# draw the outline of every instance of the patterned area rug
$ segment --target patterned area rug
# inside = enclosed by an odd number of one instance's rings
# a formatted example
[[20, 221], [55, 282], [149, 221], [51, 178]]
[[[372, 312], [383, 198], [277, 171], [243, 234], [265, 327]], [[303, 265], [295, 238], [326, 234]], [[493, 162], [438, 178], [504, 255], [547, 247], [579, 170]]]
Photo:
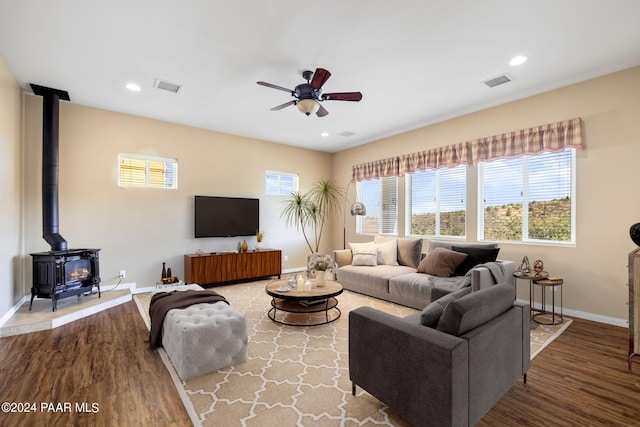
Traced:
[[[188, 381], [180, 380], [163, 349], [159, 351], [171, 375], [195, 426], [340, 426], [411, 426], [408, 422], [358, 387], [357, 396], [352, 396], [348, 370], [348, 311], [361, 306], [370, 306], [401, 317], [417, 312], [416, 310], [347, 291], [338, 297], [342, 316], [331, 324], [312, 327], [280, 326], [266, 317], [271, 299], [263, 290], [268, 280], [254, 282], [211, 288], [225, 297], [233, 306], [246, 315], [249, 327], [249, 348], [246, 362]], [[565, 318], [564, 324], [552, 327], [540, 326], [532, 330], [531, 352], [532, 358], [561, 333], [571, 321]], [[133, 297], [148, 328], [149, 326], [148, 310], [151, 294], [138, 294]]]

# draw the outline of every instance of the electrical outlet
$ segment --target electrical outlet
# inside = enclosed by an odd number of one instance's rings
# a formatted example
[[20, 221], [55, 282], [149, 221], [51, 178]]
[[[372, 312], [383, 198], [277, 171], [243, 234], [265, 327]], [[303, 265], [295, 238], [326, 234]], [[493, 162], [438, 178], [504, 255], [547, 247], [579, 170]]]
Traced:
[[126, 276], [126, 271], [124, 270], [120, 270], [119, 274], [119, 278], [125, 278]]
[[284, 258], [285, 261], [288, 261], [288, 255], [285, 255]]

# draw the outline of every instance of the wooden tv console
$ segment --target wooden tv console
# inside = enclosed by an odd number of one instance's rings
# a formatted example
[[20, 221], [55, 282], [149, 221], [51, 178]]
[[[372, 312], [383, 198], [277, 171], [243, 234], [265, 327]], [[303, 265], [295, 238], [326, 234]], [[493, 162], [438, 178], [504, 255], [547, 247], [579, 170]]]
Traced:
[[281, 250], [267, 249], [259, 251], [237, 252], [227, 252], [204, 254], [184, 254], [184, 270], [186, 283], [209, 284], [215, 284], [274, 276], [281, 277], [282, 265]]

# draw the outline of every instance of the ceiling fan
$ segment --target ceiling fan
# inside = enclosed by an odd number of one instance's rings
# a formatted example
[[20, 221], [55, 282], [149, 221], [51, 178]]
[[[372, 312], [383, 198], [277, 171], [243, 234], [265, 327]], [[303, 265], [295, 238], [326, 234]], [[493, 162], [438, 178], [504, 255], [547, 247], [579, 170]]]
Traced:
[[262, 81], [258, 81], [257, 84], [268, 87], [284, 91], [290, 93], [295, 99], [271, 108], [272, 111], [280, 110], [291, 105], [296, 105], [300, 111], [308, 116], [314, 112], [319, 118], [325, 116], [329, 113], [319, 102], [330, 100], [345, 101], [360, 101], [363, 95], [359, 92], [322, 93], [322, 87], [332, 74], [328, 71], [321, 68], [316, 68], [315, 72], [307, 70], [302, 72], [302, 77], [308, 82], [297, 85], [294, 90], [289, 89]]

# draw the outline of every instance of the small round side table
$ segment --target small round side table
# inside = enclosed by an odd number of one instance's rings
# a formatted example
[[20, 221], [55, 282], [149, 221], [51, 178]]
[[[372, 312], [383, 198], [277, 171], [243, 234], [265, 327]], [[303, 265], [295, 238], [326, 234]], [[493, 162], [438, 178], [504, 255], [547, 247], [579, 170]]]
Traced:
[[[543, 325], [555, 325], [563, 323], [563, 317], [562, 306], [563, 302], [562, 291], [563, 279], [554, 277], [555, 278], [547, 278], [540, 280], [533, 281], [534, 286], [538, 285], [542, 287], [542, 305], [540, 310], [534, 315], [532, 320], [537, 323]], [[546, 289], [551, 288], [552, 292], [552, 297], [551, 312], [547, 311], [545, 307], [545, 303]], [[560, 287], [560, 314], [556, 313], [555, 297], [556, 287]], [[539, 316], [551, 314], [551, 321], [545, 320], [540, 320]]]
[[[530, 317], [530, 321], [533, 321], [533, 317], [535, 312], [537, 312], [534, 305], [534, 290], [533, 283], [536, 281], [548, 278], [549, 274], [545, 271], [540, 272], [539, 274], [529, 273], [521, 273], [517, 271], [513, 273], [517, 287], [517, 279], [520, 279], [529, 281], [529, 295]], [[535, 325], [532, 326], [535, 327]]]

